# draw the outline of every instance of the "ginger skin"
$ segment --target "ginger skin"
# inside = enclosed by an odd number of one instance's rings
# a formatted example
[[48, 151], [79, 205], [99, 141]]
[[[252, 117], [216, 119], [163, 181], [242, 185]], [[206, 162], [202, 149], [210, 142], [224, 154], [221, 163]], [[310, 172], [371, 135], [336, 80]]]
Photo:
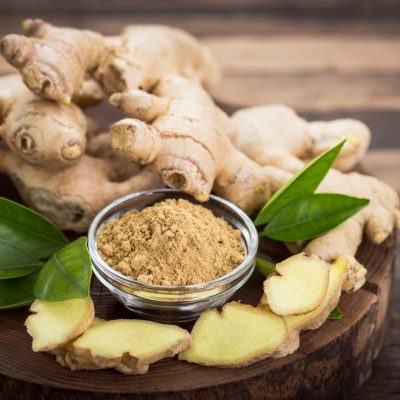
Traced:
[[141, 88], [147, 91], [166, 74], [176, 73], [210, 86], [218, 79], [219, 71], [217, 64], [208, 50], [189, 34], [178, 29], [159, 25], [139, 25], [127, 26], [118, 37], [106, 37], [96, 32], [71, 28], [57, 27], [38, 19], [34, 20], [28, 19], [23, 22], [23, 29], [26, 35], [7, 35], [0, 41], [0, 49], [5, 59], [19, 71], [27, 87], [38, 96], [59, 102], [69, 104], [73, 96], [78, 96], [82, 93], [86, 74], [94, 75], [108, 93]]
[[58, 28], [39, 19], [26, 19], [22, 25], [23, 31], [27, 36], [11, 34], [4, 36], [0, 43], [1, 53], [10, 64], [19, 70], [25, 84], [31, 91], [40, 97], [66, 104], [70, 103], [74, 94], [80, 95], [86, 74], [96, 68], [100, 59], [106, 51], [106, 42], [102, 35], [88, 30], [81, 30], [70, 28]]
[[232, 115], [228, 133], [234, 145], [252, 159], [261, 165], [272, 165], [293, 172], [303, 167], [305, 162], [317, 156], [332, 147], [343, 139], [347, 140], [333, 167], [342, 171], [348, 171], [366, 154], [370, 141], [370, 132], [367, 126], [360, 121], [351, 119], [342, 119], [330, 121], [320, 121], [308, 122], [299, 116], [291, 109], [283, 105], [267, 105], [247, 108], [237, 111]]
[[123, 177], [125, 180], [119, 181], [121, 177], [115, 167], [115, 162], [109, 160], [85, 155], [74, 164], [67, 168], [54, 171], [47, 168], [33, 166], [25, 162], [10, 151], [0, 150], [0, 171], [10, 176], [24, 202], [31, 207], [50, 219], [62, 229], [78, 232], [85, 232], [96, 214], [109, 203], [119, 197], [137, 191], [160, 187], [161, 183], [157, 175], [150, 169], [146, 168], [135, 174], [137, 167], [133, 165], [133, 174]]
[[[288, 249], [294, 253], [302, 251], [310, 255], [317, 255], [329, 263], [344, 254], [354, 257], [363, 239], [363, 234], [373, 244], [378, 245], [387, 239], [396, 228], [400, 229], [400, 201], [397, 192], [387, 184], [374, 177], [356, 173], [344, 173], [331, 169], [317, 189], [317, 193], [340, 193], [351, 196], [370, 199], [370, 203], [360, 211], [332, 230], [308, 242], [289, 244]], [[290, 180], [291, 174], [286, 174], [286, 179]], [[282, 170], [281, 177], [285, 178]]]
[[335, 170], [331, 170], [322, 182], [317, 192], [324, 193], [330, 192], [335, 193], [341, 193], [352, 196], [369, 199], [370, 203], [360, 211], [337, 227], [318, 238], [312, 240], [305, 246], [304, 251], [308, 254], [314, 254], [318, 255], [325, 260], [330, 261], [337, 259], [340, 255], [345, 254], [354, 256], [363, 238], [364, 232], [368, 240], [373, 244], [378, 245], [388, 238], [396, 227], [400, 227], [400, 206], [399, 197], [395, 190], [383, 182], [376, 178], [356, 173], [350, 173], [346, 174]]
[[[285, 106], [261, 106], [242, 110], [233, 115], [227, 129], [234, 144], [252, 159], [261, 165], [274, 165], [283, 170], [280, 174], [281, 180], [289, 180], [292, 172], [297, 172], [304, 167], [306, 159], [321, 152], [338, 142], [340, 138], [347, 137], [349, 145], [345, 145], [338, 157], [339, 166], [353, 166], [365, 152], [370, 136], [368, 128], [358, 120], [339, 120], [328, 122], [306, 122]], [[329, 262], [344, 254], [354, 256], [365, 232], [369, 240], [375, 244], [380, 244], [389, 236], [395, 227], [400, 225], [399, 196], [393, 189], [378, 179], [357, 173], [345, 173], [332, 169], [321, 183], [317, 191], [321, 193], [339, 193], [371, 200], [370, 204], [336, 228], [304, 245], [297, 246], [289, 245], [297, 252], [303, 248], [307, 254], [314, 254]], [[276, 186], [271, 189], [276, 192]]]
[[115, 94], [110, 97], [110, 104], [121, 108], [130, 118], [124, 119], [111, 126], [111, 145], [117, 153], [143, 165], [152, 164], [167, 186], [182, 190], [192, 195], [199, 201], [207, 201], [212, 188], [218, 195], [226, 198], [250, 213], [262, 207], [270, 195], [270, 190], [276, 181], [282, 182], [281, 173], [270, 167], [260, 167], [234, 147], [225, 133], [225, 125], [228, 119], [226, 115], [216, 107], [208, 93], [197, 84], [179, 76], [171, 75], [160, 81], [151, 94], [138, 90]]
[[208, 48], [204, 46], [188, 33], [176, 28], [160, 25], [131, 25], [124, 28], [119, 37], [119, 42], [114, 42], [112, 49], [102, 61], [96, 71], [96, 77], [102, 84], [107, 93], [123, 92], [134, 89], [150, 90], [163, 77], [170, 74], [176, 74], [198, 82], [208, 88], [212, 87], [219, 78], [219, 68]]
[[0, 136], [15, 153], [29, 163], [45, 166], [65, 166], [74, 162], [85, 153], [87, 122], [85, 115], [75, 104], [65, 105], [38, 98], [26, 88], [17, 74], [0, 77]]

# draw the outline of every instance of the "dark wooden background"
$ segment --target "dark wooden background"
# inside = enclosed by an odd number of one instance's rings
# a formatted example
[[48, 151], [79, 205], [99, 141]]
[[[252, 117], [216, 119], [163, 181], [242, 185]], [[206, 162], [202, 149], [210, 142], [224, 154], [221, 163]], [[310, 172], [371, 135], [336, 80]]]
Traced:
[[[264, 0], [194, 0], [190, 1], [176, 0], [75, 0], [63, 1], [41, 0], [0, 0], [0, 35], [19, 32], [20, 21], [26, 17], [41, 17], [54, 23], [94, 29], [106, 34], [115, 34], [127, 23], [160, 23], [171, 24], [188, 30], [200, 38], [211, 47], [222, 65], [223, 78], [212, 94], [217, 100], [234, 106], [281, 102], [292, 106], [302, 115], [311, 119], [345, 117], [361, 118], [370, 126], [373, 132], [372, 149], [365, 162], [371, 171], [400, 190], [399, 168], [400, 164], [400, 1], [396, 0]], [[375, 364], [372, 376], [356, 395], [351, 397], [356, 400], [400, 400], [400, 281], [398, 273], [394, 287], [392, 328], [386, 343]], [[11, 71], [4, 61], [0, 59], [0, 75]]]

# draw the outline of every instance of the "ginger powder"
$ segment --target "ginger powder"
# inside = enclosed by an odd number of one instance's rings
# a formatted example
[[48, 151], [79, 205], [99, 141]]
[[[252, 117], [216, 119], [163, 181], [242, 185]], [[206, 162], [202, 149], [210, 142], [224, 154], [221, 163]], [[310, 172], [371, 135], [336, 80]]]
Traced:
[[111, 267], [125, 275], [146, 283], [165, 286], [174, 285], [190, 285], [206, 282], [222, 276], [230, 272], [243, 261], [245, 254], [240, 232], [223, 219], [215, 216], [210, 210], [183, 199], [168, 199], [139, 211], [134, 210], [106, 223], [99, 233], [97, 243], [99, 254]]

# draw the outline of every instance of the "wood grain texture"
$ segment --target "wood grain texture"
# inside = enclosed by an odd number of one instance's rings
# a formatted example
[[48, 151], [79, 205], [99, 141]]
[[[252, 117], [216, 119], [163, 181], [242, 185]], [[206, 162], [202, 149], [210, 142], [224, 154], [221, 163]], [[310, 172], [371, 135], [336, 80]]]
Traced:
[[380, 178], [389, 184], [393, 187], [400, 193], [400, 181], [399, 177], [400, 169], [400, 148], [394, 148], [390, 149], [376, 149], [372, 151], [368, 152], [363, 162], [367, 169], [373, 173], [376, 176]]
[[326, 0], [322, 2], [317, 0], [304, 0], [300, 2], [289, 0], [193, 0], [189, 2], [184, 0], [170, 0], [166, 2], [162, 0], [147, 1], [143, 0], [120, 0], [111, 2], [106, 0], [86, 0], [84, 3], [78, 0], [59, 1], [43, 0], [26, 1], [22, 0], [3, 0], [2, 5], [5, 12], [20, 12], [24, 10], [32, 12], [44, 12], [50, 10], [54, 12], [80, 12], [84, 11], [99, 12], [115, 11], [122, 12], [130, 11], [141, 12], [147, 12], [151, 11], [166, 12], [206, 11], [210, 12], [227, 11], [275, 11], [294, 12], [298, 11], [331, 12], [347, 13], [345, 12], [382, 13], [395, 12], [399, 10], [399, 4], [394, 0], [354, 0], [350, 2], [343, 0]]

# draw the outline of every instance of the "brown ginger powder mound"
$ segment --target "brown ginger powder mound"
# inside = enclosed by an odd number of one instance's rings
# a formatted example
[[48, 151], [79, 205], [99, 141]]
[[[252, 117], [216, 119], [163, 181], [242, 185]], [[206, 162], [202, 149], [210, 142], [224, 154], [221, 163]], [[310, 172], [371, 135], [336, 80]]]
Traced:
[[182, 199], [168, 199], [139, 211], [133, 210], [120, 217], [107, 222], [98, 235], [97, 244], [98, 250], [101, 256], [111, 267], [125, 275], [140, 281], [157, 285], [191, 285], [213, 280], [230, 272], [243, 261], [245, 253], [241, 240], [240, 231], [234, 228], [224, 219], [216, 217], [210, 210]]

